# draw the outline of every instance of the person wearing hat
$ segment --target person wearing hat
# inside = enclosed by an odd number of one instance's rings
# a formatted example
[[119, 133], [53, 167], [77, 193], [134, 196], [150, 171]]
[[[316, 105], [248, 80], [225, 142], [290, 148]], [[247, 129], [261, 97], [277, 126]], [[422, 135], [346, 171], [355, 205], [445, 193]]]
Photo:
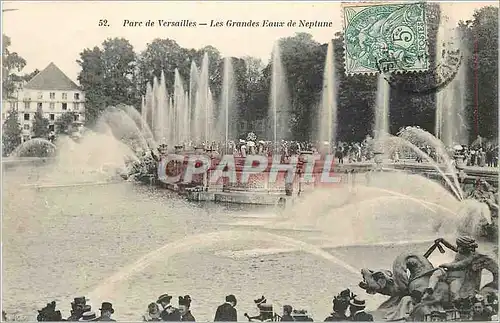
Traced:
[[96, 321], [97, 319], [96, 315], [95, 313], [91, 311], [86, 311], [88, 312], [83, 313], [81, 319], [80, 317], [79, 321]]
[[477, 257], [476, 250], [478, 245], [473, 237], [465, 236], [461, 236], [456, 239], [456, 247], [446, 242], [442, 243], [448, 244], [452, 250], [456, 251], [457, 253], [453, 262], [440, 265], [438, 270], [434, 271], [430, 278], [428, 287], [424, 293], [423, 300], [431, 299], [434, 292], [435, 288], [439, 281], [445, 281], [449, 285], [451, 302], [455, 302], [461, 298], [460, 293], [466, 274], [468, 267], [471, 266], [473, 261]]
[[87, 299], [83, 296], [82, 297], [78, 297], [74, 298], [74, 300], [71, 304], [71, 313], [70, 317], [67, 318], [67, 321], [77, 321], [81, 318], [83, 313], [91, 310], [90, 306], [86, 305], [86, 303]]
[[349, 289], [343, 291], [337, 296], [335, 296], [332, 302], [333, 304], [333, 312], [324, 320], [325, 322], [334, 321], [346, 321], [348, 320], [346, 312], [350, 304], [351, 293]]
[[192, 298], [188, 295], [183, 296], [185, 297], [179, 296], [179, 310], [181, 317], [180, 321], [194, 322], [196, 321], [190, 310], [191, 299]]
[[365, 301], [357, 298], [358, 297], [355, 297], [349, 301], [349, 309], [351, 314], [350, 316], [350, 320], [353, 321], [359, 321], [364, 322], [369, 321], [373, 321], [373, 317], [372, 315], [365, 312]]
[[173, 297], [168, 294], [163, 294], [158, 298], [157, 303], [161, 305], [163, 308], [163, 310], [160, 315], [163, 321], [180, 321], [180, 315], [179, 310], [171, 305], [170, 302], [172, 298]]
[[112, 303], [108, 302], [103, 302], [100, 309], [101, 314], [97, 321], [116, 321], [110, 317], [114, 312], [114, 310], [112, 306]]
[[143, 321], [147, 322], [150, 321], [161, 321], [161, 312], [159, 308], [158, 304], [154, 303], [150, 303], [148, 306], [148, 312], [144, 315], [143, 316]]
[[214, 320], [215, 322], [219, 321], [226, 322], [236, 322], [237, 320], [237, 310], [235, 309], [236, 303], [237, 305], [237, 300], [235, 296], [231, 294], [225, 297], [225, 303], [221, 305], [217, 308]]
[[293, 310], [292, 306], [288, 305], [284, 305], [283, 308], [283, 314], [280, 320], [281, 321], [295, 321], [295, 320], [291, 314], [292, 314]]

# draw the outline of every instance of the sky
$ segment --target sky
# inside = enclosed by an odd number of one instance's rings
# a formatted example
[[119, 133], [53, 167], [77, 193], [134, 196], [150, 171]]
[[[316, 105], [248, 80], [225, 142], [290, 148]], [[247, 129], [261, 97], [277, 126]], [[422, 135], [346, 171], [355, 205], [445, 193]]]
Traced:
[[[23, 73], [29, 73], [36, 69], [42, 70], [52, 61], [75, 82], [80, 69], [76, 62], [82, 49], [98, 46], [108, 37], [123, 37], [129, 40], [137, 53], [144, 50], [147, 44], [156, 38], [169, 38], [175, 40], [180, 46], [199, 49], [209, 44], [217, 48], [223, 56], [251, 56], [261, 58], [264, 62], [268, 61], [275, 41], [282, 37], [292, 36], [298, 32], [309, 32], [317, 42], [324, 43], [332, 39], [335, 32], [340, 31], [343, 25], [341, 3], [337, 2], [273, 2], [269, 1], [237, 2], [194, 1], [190, 2], [160, 1], [156, 2], [80, 1], [29, 2], [15, 1], [3, 1], [3, 9], [17, 9], [2, 13], [2, 31], [11, 38], [12, 44], [10, 50], [16, 52], [28, 61]], [[124, 27], [122, 22], [126, 19], [133, 21], [181, 20], [186, 19], [197, 22], [224, 21], [231, 20], [236, 21], [261, 20], [280, 21], [298, 20], [323, 21], [332, 22], [332, 27], [324, 28], [285, 27], [281, 28], [237, 28], [200, 26], [192, 28], [184, 27]], [[494, 2], [473, 2], [445, 3], [442, 7], [447, 15], [454, 21], [470, 19], [475, 9], [488, 5], [499, 5]], [[100, 19], [107, 19], [109, 27], [98, 26]]]

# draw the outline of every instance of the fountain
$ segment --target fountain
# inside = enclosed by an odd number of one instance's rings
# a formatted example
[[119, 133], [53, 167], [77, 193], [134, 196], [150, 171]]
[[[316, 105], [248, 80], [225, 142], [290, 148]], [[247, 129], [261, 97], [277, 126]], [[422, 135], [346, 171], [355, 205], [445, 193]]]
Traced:
[[189, 143], [190, 139], [190, 128], [191, 120], [190, 109], [189, 92], [186, 91], [184, 94], [184, 104], [183, 111], [184, 111], [183, 115], [182, 128], [184, 129], [183, 134], [183, 138], [182, 136], [181, 141], [186, 145]]
[[174, 88], [173, 107], [171, 108], [173, 112], [172, 120], [172, 124], [174, 127], [174, 135], [173, 142], [171, 142], [172, 145], [176, 145], [180, 144], [183, 139], [185, 130], [186, 131], [184, 122], [185, 118], [184, 116], [185, 110], [184, 95], [184, 90], [183, 81], [178, 70], [179, 69], [175, 69], [174, 76]]
[[[415, 144], [430, 144], [435, 151], [436, 155], [436, 159], [443, 165], [445, 166], [445, 171], [451, 176], [458, 195], [457, 198], [461, 199], [465, 198], [459, 182], [458, 177], [455, 166], [454, 166], [451, 158], [443, 142], [428, 132], [420, 128], [414, 127], [406, 127], [400, 131], [399, 136], [400, 137], [409, 141]], [[430, 163], [435, 163], [432, 159]], [[428, 155], [425, 159], [429, 159]]]
[[208, 55], [206, 52], [203, 57], [201, 70], [196, 96], [196, 108], [197, 112], [196, 115], [201, 117], [196, 119], [198, 123], [197, 124], [196, 129], [200, 129], [200, 138], [197, 139], [203, 141], [206, 143], [210, 141], [210, 127], [212, 119], [210, 104], [211, 94], [210, 95], [209, 76], [209, 60]]
[[[450, 147], [459, 144], [468, 145], [468, 137], [466, 107], [466, 64], [461, 64], [458, 72], [454, 79], [441, 91], [437, 93], [436, 98], [435, 127], [435, 134], [446, 146]], [[437, 57], [445, 55], [445, 50], [450, 50], [450, 46], [459, 48], [462, 55], [466, 55], [468, 49], [464, 46], [460, 32], [457, 28], [451, 29], [447, 29], [442, 24], [438, 30], [436, 52]]]
[[156, 104], [155, 111], [157, 111], [156, 116], [157, 120], [158, 134], [157, 141], [164, 143], [167, 141], [167, 132], [171, 125], [169, 124], [170, 120], [168, 114], [168, 92], [166, 87], [166, 83], [164, 71], [162, 69], [160, 79], [157, 90], [155, 93]]
[[[380, 153], [388, 153], [390, 148], [398, 146], [409, 147], [428, 160], [450, 188], [451, 193], [440, 185], [421, 176], [392, 172], [374, 174], [369, 184], [359, 181], [352, 191], [341, 184], [338, 189], [316, 190], [290, 208], [284, 208], [282, 216], [274, 216], [268, 222], [261, 212], [246, 224], [266, 230], [286, 230], [292, 237], [253, 230], [233, 230], [198, 234], [188, 224], [195, 220], [197, 225], [210, 218], [209, 224], [198, 228], [204, 233], [228, 224], [227, 210], [210, 212], [210, 217], [200, 217], [199, 212], [206, 210], [177, 200], [143, 196], [136, 200], [126, 194], [138, 195], [139, 189], [122, 188], [116, 199], [112, 199], [115, 190], [78, 192], [81, 199], [90, 198], [83, 215], [77, 213], [74, 206], [61, 207], [69, 192], [59, 200], [45, 193], [37, 193], [47, 202], [61, 208], [52, 214], [48, 212], [64, 230], [78, 229], [64, 237], [65, 241], [86, 239], [89, 233], [80, 227], [97, 224], [113, 233], [102, 242], [118, 257], [110, 257], [103, 265], [105, 270], [95, 276], [100, 285], [91, 287], [93, 299], [111, 298], [111, 292], [121, 284], [127, 290], [126, 280], [135, 274], [145, 272], [135, 277], [133, 284], [139, 286], [136, 280], [144, 279], [147, 283], [146, 293], [132, 295], [132, 301], [142, 308], [137, 301], [151, 296], [153, 288], [163, 288], [171, 282], [186, 289], [196, 287], [183, 285], [180, 281], [185, 277], [196, 280], [196, 275], [187, 272], [194, 268], [201, 277], [207, 272], [182, 263], [182, 257], [171, 257], [182, 252], [193, 254], [221, 242], [223, 251], [230, 251], [226, 243], [241, 244], [246, 248], [268, 242], [272, 247], [283, 245], [293, 252], [300, 251], [317, 256], [339, 267], [332, 277], [332, 287], [341, 288], [352, 283], [351, 274], [358, 275], [358, 271], [348, 263], [359, 265], [367, 258], [379, 259], [380, 246], [389, 244], [393, 249], [396, 242], [416, 245], [440, 235], [454, 235], [457, 228], [466, 231], [479, 225], [477, 221], [484, 213], [484, 204], [466, 202], [467, 211], [461, 214], [463, 195], [455, 180], [412, 142], [415, 138], [428, 142], [434, 147], [446, 167], [452, 167], [444, 147], [429, 134], [418, 129], [408, 128], [397, 139], [388, 135], [388, 92], [387, 83], [379, 80], [375, 126], [375, 137]], [[172, 145], [188, 141], [190, 126], [195, 132], [194, 139], [210, 143], [218, 133], [212, 133], [213, 110], [214, 104], [209, 86], [208, 57], [205, 53], [199, 80], [196, 66], [192, 64], [188, 92], [184, 91], [183, 81], [176, 69], [173, 98], [167, 95], [164, 74], [147, 87], [140, 114], [132, 107], [109, 108], [102, 116], [96, 132], [88, 132], [78, 143], [66, 137], [62, 140], [58, 162], [50, 176], [74, 179], [79, 173], [86, 178], [93, 176], [93, 170], [99, 170], [95, 176], [110, 176], [116, 168], [124, 167], [126, 157], [135, 160], [137, 151], [151, 148], [152, 142], [165, 140]], [[274, 126], [272, 131], [275, 143], [286, 137], [282, 116], [288, 113], [286, 86], [283, 69], [279, 60], [279, 50], [276, 45], [273, 57], [270, 109]], [[321, 124], [321, 135], [335, 141], [336, 111], [335, 76], [331, 43], [326, 60], [322, 106], [322, 112], [327, 122]], [[226, 58], [221, 108], [225, 127], [219, 129], [226, 140], [233, 136], [229, 124], [234, 123], [231, 111], [233, 94], [230, 62]], [[273, 272], [264, 271], [268, 259], [264, 258], [274, 250], [259, 251], [238, 248], [239, 253], [251, 258], [258, 256], [258, 278], [265, 272], [267, 282], [258, 288], [277, 289], [272, 283], [283, 278], [281, 268], [274, 268]], [[167, 266], [178, 261], [184, 272], [173, 279], [164, 277], [165, 267], [146, 273], [146, 268], [161, 263], [160, 259], [167, 260]], [[195, 254], [196, 260], [226, 265], [233, 273], [243, 266], [255, 266], [237, 259], [227, 263], [211, 254], [201, 256]], [[355, 257], [341, 249], [363, 243], [380, 245], [358, 247], [367, 257]], [[286, 266], [301, 270], [290, 270], [291, 275], [313, 266], [298, 267], [296, 255], [288, 258], [285, 254], [280, 262], [291, 261]], [[232, 284], [228, 288], [242, 288], [235, 293], [247, 299], [250, 286]], [[45, 217], [36, 221], [41, 223], [39, 228], [53, 229], [48, 223], [54, 219]], [[130, 298], [116, 298], [116, 304], [129, 309]], [[156, 272], [162, 272], [164, 284], [157, 284], [158, 280], [150, 278]], [[78, 271], [71, 275], [60, 275], [62, 279], [81, 279]], [[114, 261], [133, 259], [139, 255], [145, 255], [131, 264]], [[60, 258], [74, 257], [74, 251], [61, 252]], [[105, 196], [95, 210], [92, 203], [101, 196]], [[253, 272], [248, 270], [246, 279], [254, 283]], [[213, 304], [202, 304], [199, 311], [211, 309]], [[140, 203], [143, 198], [145, 202], [124, 216], [128, 209]], [[125, 248], [122, 241], [132, 241], [133, 248]], [[148, 214], [145, 220], [137, 221], [137, 214]], [[109, 271], [120, 267], [124, 268], [109, 277]], [[86, 282], [73, 287], [81, 289], [89, 287]], [[198, 289], [200, 300], [208, 290]], [[165, 214], [174, 219], [165, 225]], [[170, 240], [157, 245], [159, 237]], [[228, 225], [246, 225], [241, 222], [233, 222]], [[135, 313], [122, 313], [130, 319]], [[327, 252], [322, 248], [337, 248]], [[18, 248], [31, 253], [30, 248]], [[36, 259], [38, 250], [30, 257]], [[203, 283], [212, 280], [202, 277]], [[174, 218], [181, 215], [182, 222]], [[469, 216], [478, 210], [480, 214]]]
[[273, 49], [272, 58], [271, 92], [269, 106], [268, 120], [272, 120], [272, 133], [268, 137], [272, 138], [275, 146], [275, 151], [277, 151], [278, 142], [286, 139], [289, 119], [289, 100], [288, 93], [285, 70], [281, 62], [281, 57], [279, 43], [276, 42]]
[[145, 105], [145, 113], [142, 114], [146, 117], [145, 119], [146, 123], [151, 131], [151, 132], [154, 136], [154, 106], [153, 104], [154, 100], [154, 96], [153, 89], [150, 83], [148, 82], [146, 86]]
[[[328, 44], [327, 55], [325, 60], [325, 64], [323, 82], [323, 87], [321, 103], [321, 108], [319, 116], [319, 141], [324, 142], [335, 143], [337, 124], [337, 90], [334, 55], [333, 48], [333, 44], [330, 40]], [[327, 153], [331, 154], [332, 144], [328, 144], [329, 149]]]
[[220, 140], [226, 143], [231, 139], [236, 138], [237, 134], [234, 129], [234, 126], [230, 128], [230, 125], [236, 124], [237, 118], [235, 107], [235, 88], [233, 70], [232, 61], [231, 57], [224, 57], [224, 69], [223, 80], [222, 95], [221, 106], [218, 120], [219, 122], [218, 131], [220, 135]]
[[380, 166], [383, 161], [386, 157], [387, 152], [385, 148], [385, 140], [389, 133], [389, 116], [390, 94], [390, 86], [381, 72], [378, 76], [377, 87], [377, 95], [375, 109], [374, 141], [374, 147], [375, 163]]
[[159, 82], [156, 76], [153, 78], [152, 93], [152, 100], [151, 104], [152, 110], [152, 130], [156, 141], [161, 141], [162, 137], [160, 131], [161, 127], [161, 123], [159, 107]]
[[11, 156], [18, 157], [47, 157], [51, 155], [56, 151], [56, 147], [51, 141], [41, 138], [34, 138], [24, 142], [15, 149], [11, 154]]
[[197, 67], [194, 61], [193, 61], [190, 68], [189, 89], [189, 115], [188, 113], [189, 119], [189, 127], [190, 131], [188, 133], [191, 140], [198, 140], [200, 136], [198, 132], [200, 128], [197, 128], [196, 120], [198, 120], [201, 116], [199, 112], [196, 108], [197, 106], [196, 104], [197, 100], [196, 91], [198, 84], [199, 72]]

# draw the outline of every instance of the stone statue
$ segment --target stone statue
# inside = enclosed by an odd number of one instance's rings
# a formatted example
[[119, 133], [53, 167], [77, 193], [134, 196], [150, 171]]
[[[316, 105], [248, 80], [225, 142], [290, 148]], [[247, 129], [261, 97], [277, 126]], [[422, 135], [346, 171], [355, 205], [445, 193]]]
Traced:
[[[380, 306], [376, 318], [389, 320], [410, 319], [423, 321], [426, 315], [434, 311], [454, 308], [453, 301], [475, 295], [478, 291], [481, 295], [487, 295], [491, 293], [498, 293], [498, 263], [490, 257], [476, 252], [477, 245], [473, 238], [460, 236], [457, 240], [457, 248], [443, 239], [437, 239], [432, 247], [423, 256], [413, 253], [404, 253], [397, 257], [393, 264], [393, 271], [387, 270], [374, 271], [369, 269], [361, 269], [363, 281], [358, 285], [370, 294], [380, 293], [391, 297]], [[444, 250], [441, 244], [458, 253], [454, 262], [435, 268], [427, 258], [437, 247], [444, 254]], [[481, 273], [484, 268], [493, 274], [493, 280], [481, 288]]]

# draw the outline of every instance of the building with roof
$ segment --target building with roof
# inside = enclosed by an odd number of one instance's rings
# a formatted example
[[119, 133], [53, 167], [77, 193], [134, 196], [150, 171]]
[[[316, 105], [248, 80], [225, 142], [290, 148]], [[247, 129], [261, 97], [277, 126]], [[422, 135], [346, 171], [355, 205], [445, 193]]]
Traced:
[[12, 99], [3, 102], [4, 110], [2, 114], [2, 120], [5, 120], [5, 109], [14, 108], [18, 108], [19, 119], [22, 129], [22, 136], [23, 141], [31, 139], [32, 133], [34, 116], [38, 108], [42, 109], [44, 115], [50, 122], [49, 131], [55, 131], [55, 122], [64, 112], [73, 112], [75, 123], [80, 124], [84, 122], [85, 102], [84, 92], [66, 75], [52, 62], [47, 67], [36, 75], [19, 89]]

